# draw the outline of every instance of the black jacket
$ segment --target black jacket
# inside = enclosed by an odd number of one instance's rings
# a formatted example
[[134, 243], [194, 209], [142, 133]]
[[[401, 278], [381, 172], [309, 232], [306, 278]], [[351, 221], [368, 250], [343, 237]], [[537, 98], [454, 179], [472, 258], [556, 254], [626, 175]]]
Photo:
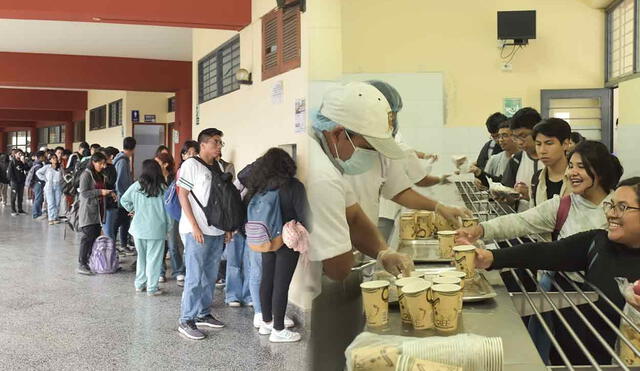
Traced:
[[493, 141], [494, 140], [490, 140], [485, 143], [480, 152], [476, 161], [476, 166], [480, 168], [480, 169], [484, 169], [488, 161], [489, 157], [489, 150], [493, 145], [493, 150], [491, 156], [499, 153], [503, 151], [499, 144]]
[[[116, 187], [115, 186], [117, 178], [117, 174], [114, 164], [107, 164], [103, 171], [103, 174], [105, 178], [105, 187], [106, 189], [115, 191]], [[118, 209], [118, 203], [111, 197], [106, 197], [106, 209]]]
[[25, 186], [26, 176], [29, 170], [29, 166], [20, 161], [14, 158], [10, 162], [8, 171], [8, 175], [10, 183], [12, 187], [21, 186]]
[[282, 221], [284, 225], [291, 220], [295, 220], [303, 224], [308, 231], [311, 232], [310, 213], [310, 209], [304, 185], [297, 178], [292, 178], [289, 182], [279, 188], [279, 193]]
[[[520, 151], [513, 156], [509, 161], [506, 168], [501, 181], [502, 185], [513, 188], [516, 182], [516, 178], [522, 158], [524, 151]], [[535, 161], [534, 174], [538, 171], [538, 167], [539, 165], [537, 161]]]
[[[640, 249], [630, 248], [609, 240], [605, 229], [583, 232], [552, 243], [532, 243], [493, 251], [494, 259], [491, 269], [506, 268], [518, 268], [541, 269], [555, 271], [584, 271], [586, 280], [598, 288], [621, 310], [626, 302], [619, 290], [614, 277], [625, 277], [632, 282], [640, 278]], [[611, 357], [571, 308], [560, 310], [578, 336], [600, 364], [610, 364]], [[562, 325], [556, 320], [556, 337], [563, 349], [574, 365], [590, 364], [578, 346]], [[577, 306], [613, 349], [617, 336], [611, 329], [588, 304]], [[620, 317], [614, 309], [601, 298], [594, 303], [617, 327], [620, 322]], [[556, 353], [552, 352], [552, 359], [556, 365], [561, 361]]]
[[9, 184], [9, 180], [7, 171], [8, 171], [9, 166], [10, 162], [8, 157], [6, 154], [2, 154], [1, 156], [0, 154], [0, 183], [5, 184]]

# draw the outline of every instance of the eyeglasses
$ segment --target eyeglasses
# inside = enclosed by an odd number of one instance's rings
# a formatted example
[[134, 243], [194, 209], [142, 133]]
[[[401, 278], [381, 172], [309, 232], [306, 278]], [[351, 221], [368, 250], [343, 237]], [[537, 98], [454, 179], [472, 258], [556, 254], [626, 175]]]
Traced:
[[524, 141], [529, 137], [532, 135], [524, 133], [519, 135], [511, 134], [512, 139], [515, 140], [519, 140]]
[[219, 147], [223, 147], [225, 146], [225, 142], [221, 140], [217, 139], [214, 139], [214, 144], [221, 146]]
[[499, 134], [498, 137], [498, 139], [508, 139], [512, 137], [512, 135], [510, 134]]
[[633, 207], [626, 205], [628, 204], [620, 203], [616, 203], [608, 201], [604, 201], [603, 204], [603, 209], [605, 213], [609, 213], [612, 209], [616, 210], [613, 212], [617, 215], [622, 215], [628, 210], [640, 210], [640, 207]]

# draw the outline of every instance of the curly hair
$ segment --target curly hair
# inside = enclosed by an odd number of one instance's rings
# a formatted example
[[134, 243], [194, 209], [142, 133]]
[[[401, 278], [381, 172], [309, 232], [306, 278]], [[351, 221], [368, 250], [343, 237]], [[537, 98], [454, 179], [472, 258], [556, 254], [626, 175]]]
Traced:
[[256, 160], [252, 167], [247, 183], [248, 193], [245, 199], [248, 203], [254, 195], [270, 190], [277, 189], [290, 181], [296, 174], [297, 168], [295, 162], [287, 152], [282, 149], [274, 147], [270, 149], [262, 156]]

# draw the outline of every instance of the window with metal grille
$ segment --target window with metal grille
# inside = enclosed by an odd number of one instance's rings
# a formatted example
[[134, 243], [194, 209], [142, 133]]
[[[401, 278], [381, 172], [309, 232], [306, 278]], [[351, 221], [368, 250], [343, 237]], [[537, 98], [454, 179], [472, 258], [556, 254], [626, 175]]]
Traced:
[[7, 152], [10, 152], [12, 148], [19, 149], [26, 153], [30, 152], [31, 134], [29, 131], [16, 131], [12, 132], [7, 132]]
[[198, 63], [198, 79], [199, 103], [203, 103], [207, 101], [232, 92], [239, 89], [239, 84], [236, 79], [235, 76], [240, 67], [240, 36], [236, 36], [225, 43], [203, 58]]
[[85, 134], [86, 126], [85, 128], [86, 123], [85, 120], [81, 120], [74, 122], [74, 142], [80, 142], [85, 141]]
[[106, 115], [107, 107], [108, 106], [104, 105], [90, 110], [90, 130], [95, 130], [102, 129], [106, 128]]
[[116, 101], [109, 103], [109, 127], [114, 127], [122, 125], [122, 112], [123, 100], [121, 99]]
[[60, 126], [54, 126], [48, 128], [48, 133], [47, 144], [58, 143], [60, 143]]
[[612, 4], [606, 11], [607, 17], [606, 16], [607, 25], [606, 46], [607, 50], [606, 55], [607, 81], [611, 81], [631, 74], [637, 71], [636, 62], [637, 45], [636, 36], [636, 17], [635, 0], [621, 0]]
[[262, 80], [265, 80], [301, 66], [301, 42], [300, 9], [297, 7], [290, 7], [285, 9], [276, 9], [262, 17]]

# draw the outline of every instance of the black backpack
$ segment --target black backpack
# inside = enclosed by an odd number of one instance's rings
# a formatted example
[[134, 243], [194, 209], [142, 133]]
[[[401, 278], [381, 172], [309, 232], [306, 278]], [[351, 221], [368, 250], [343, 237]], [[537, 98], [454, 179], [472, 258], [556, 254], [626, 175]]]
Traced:
[[212, 175], [210, 194], [207, 204], [203, 205], [195, 196], [192, 191], [191, 193], [197, 203], [204, 212], [209, 226], [213, 226], [221, 230], [228, 232], [232, 232], [237, 230], [245, 223], [246, 217], [246, 209], [242, 201], [240, 193], [236, 187], [232, 184], [232, 175], [221, 171], [217, 164], [210, 165], [198, 157], [192, 157], [208, 169]]
[[63, 177], [63, 185], [62, 190], [64, 195], [72, 197], [76, 196], [78, 192], [80, 177], [82, 173], [87, 167], [90, 160], [89, 159], [77, 162], [74, 170], [70, 173], [65, 174]]

